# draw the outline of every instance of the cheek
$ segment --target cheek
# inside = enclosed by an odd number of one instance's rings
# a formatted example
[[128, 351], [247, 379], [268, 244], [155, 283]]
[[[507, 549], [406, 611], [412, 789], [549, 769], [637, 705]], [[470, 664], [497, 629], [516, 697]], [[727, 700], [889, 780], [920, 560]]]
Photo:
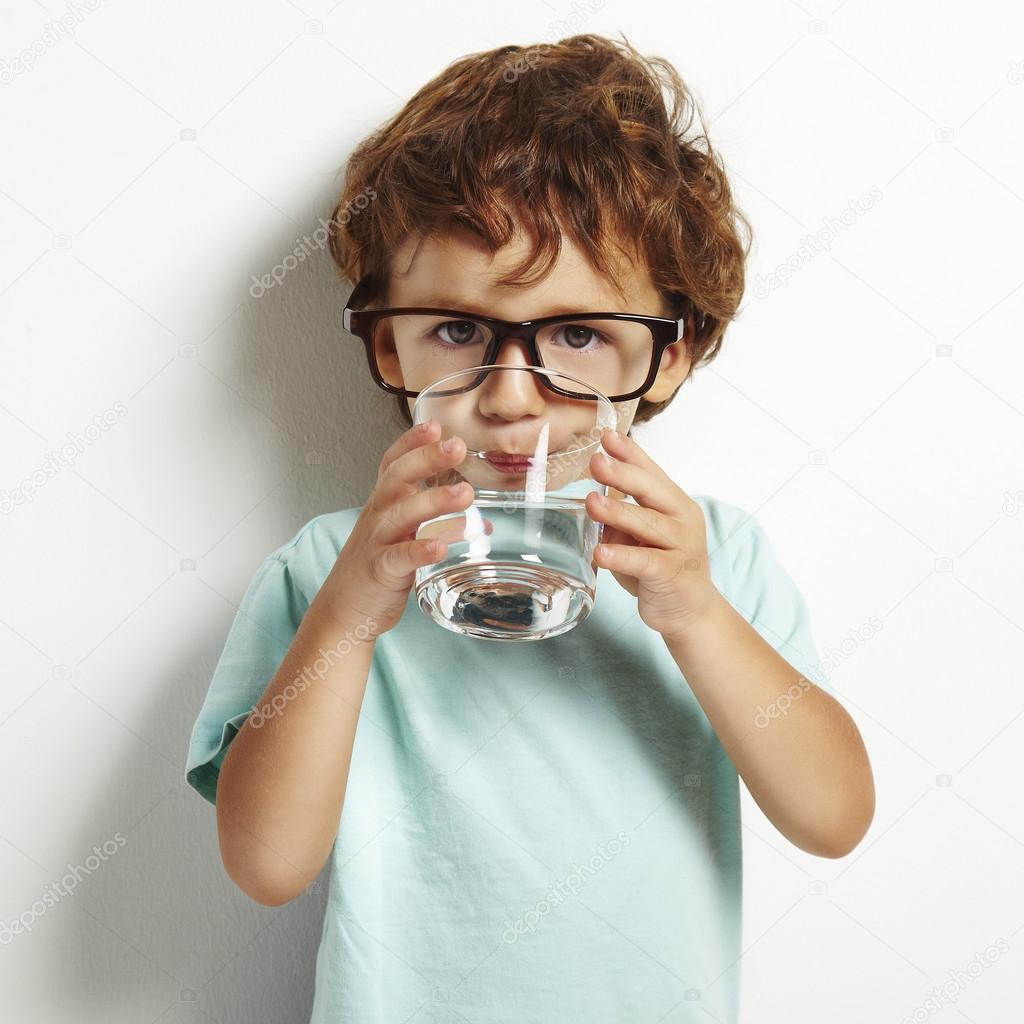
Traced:
[[602, 429], [597, 427], [594, 413], [585, 410], [560, 408], [548, 405], [545, 416], [548, 427], [547, 450], [551, 458], [564, 462], [584, 464], [599, 447]]

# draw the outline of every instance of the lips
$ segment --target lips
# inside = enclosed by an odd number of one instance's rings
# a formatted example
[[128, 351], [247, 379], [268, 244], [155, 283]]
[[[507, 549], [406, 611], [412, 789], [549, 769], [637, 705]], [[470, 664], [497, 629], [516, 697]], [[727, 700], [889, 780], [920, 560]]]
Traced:
[[528, 471], [533, 463], [532, 457], [526, 455], [501, 452], [488, 452], [484, 457], [487, 462], [500, 472], [513, 475], [520, 475]]

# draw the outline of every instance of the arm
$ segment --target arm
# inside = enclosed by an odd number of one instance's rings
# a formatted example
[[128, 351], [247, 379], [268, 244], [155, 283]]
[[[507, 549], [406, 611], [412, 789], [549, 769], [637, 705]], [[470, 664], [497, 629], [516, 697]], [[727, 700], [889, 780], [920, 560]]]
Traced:
[[664, 635], [666, 645], [701, 705], [722, 744], [757, 804], [778, 830], [801, 849], [819, 856], [842, 857], [854, 849], [866, 832], [874, 815], [874, 786], [868, 756], [856, 725], [840, 703], [797, 672], [716, 590], [703, 614], [678, 636]]
[[[802, 677], [729, 602], [711, 580], [703, 511], [633, 439], [609, 429], [601, 437], [613, 460], [591, 459], [591, 475], [609, 486], [609, 501], [592, 494], [586, 498], [588, 514], [603, 525], [602, 543], [595, 550], [595, 564], [609, 568], [619, 583], [637, 598], [640, 618], [660, 634], [754, 799], [778, 830], [802, 849], [821, 856], [840, 857], [850, 852], [864, 835], [874, 815], [874, 787], [867, 755], [856, 724], [837, 701]], [[637, 503], [621, 501], [616, 494], [632, 495]]]
[[464, 443], [458, 438], [448, 452], [441, 447], [439, 423], [431, 421], [404, 432], [383, 455], [376, 484], [335, 563], [298, 626], [290, 646], [263, 695], [231, 743], [219, 770], [216, 805], [221, 856], [228, 874], [254, 900], [272, 906], [297, 896], [321, 871], [337, 835], [358, 721], [377, 637], [396, 625], [405, 610], [417, 568], [443, 559], [448, 542], [441, 537], [416, 537], [422, 522], [466, 510], [475, 495], [468, 482], [454, 488], [422, 486], [428, 478], [442, 474], [466, 457]]
[[[230, 744], [219, 773], [216, 806], [219, 843], [225, 869], [234, 882], [254, 900], [264, 905], [279, 905], [297, 896], [319, 873], [328, 856], [338, 829], [359, 714], [375, 645], [375, 636], [359, 641], [355, 629], [366, 624], [364, 620], [340, 621], [314, 598], [294, 637], [293, 642], [253, 712]], [[330, 662], [326, 672], [311, 675], [318, 660]], [[320, 652], [343, 649], [345, 654], [325, 660]], [[343, 642], [346, 636], [355, 641], [349, 650]]]

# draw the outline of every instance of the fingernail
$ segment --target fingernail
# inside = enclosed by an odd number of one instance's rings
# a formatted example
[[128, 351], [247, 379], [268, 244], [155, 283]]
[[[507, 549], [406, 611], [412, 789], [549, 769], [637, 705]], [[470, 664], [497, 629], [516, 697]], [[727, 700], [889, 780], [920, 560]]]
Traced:
[[456, 438], [453, 436], [447, 439], [442, 443], [441, 447], [444, 452], [449, 453], [454, 450], [456, 442]]

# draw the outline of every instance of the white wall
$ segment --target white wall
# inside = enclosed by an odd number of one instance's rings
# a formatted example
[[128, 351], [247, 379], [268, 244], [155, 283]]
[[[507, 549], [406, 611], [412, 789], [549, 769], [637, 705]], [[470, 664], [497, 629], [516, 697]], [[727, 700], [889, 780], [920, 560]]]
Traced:
[[[926, 1020], [1010, 1021], [1024, 996], [1024, 807], [1017, 754], [1024, 742], [1024, 286], [1024, 17], [993, 1], [968, 6], [871, 0], [735, 3], [356, 4], [327, 1], [105, 2], [79, 6], [72, 34], [43, 45], [46, 22], [68, 12], [57, 0], [0, 3], [0, 490], [9, 498], [69, 437], [106, 413], [110, 423], [25, 503], [3, 507], [0, 606], [0, 922], [26, 915], [32, 927], [0, 941], [4, 1019], [49, 1022], [306, 1021], [323, 897], [314, 893], [279, 909], [256, 906], [228, 881], [219, 862], [213, 811], [181, 782], [186, 740], [240, 596], [260, 559], [318, 512], [363, 503], [382, 451], [400, 428], [391, 400], [371, 387], [358, 346], [337, 327], [345, 292], [322, 251], [257, 300], [248, 289], [327, 216], [350, 148], [440, 68], [467, 51], [588, 31], [625, 35], [642, 50], [667, 55], [701, 94], [757, 237], [748, 296], [721, 358], [636, 436], [688, 492], [712, 494], [756, 512], [808, 600], [833, 682], [863, 731], [877, 776], [877, 818], [860, 848], [839, 862], [803, 856], [746, 801], [744, 1024]], [[66, 898], [32, 912], [47, 887], [117, 834], [127, 840]], [[957, 1006], [929, 1012], [925, 995], [1002, 938], [1009, 952], [950, 990]], [[803, 261], [799, 245], [860, 196], [872, 199], [826, 248]], [[6, 70], [34, 42], [39, 53], [31, 71]], [[791, 262], [786, 286], [771, 287], [768, 274]]]

